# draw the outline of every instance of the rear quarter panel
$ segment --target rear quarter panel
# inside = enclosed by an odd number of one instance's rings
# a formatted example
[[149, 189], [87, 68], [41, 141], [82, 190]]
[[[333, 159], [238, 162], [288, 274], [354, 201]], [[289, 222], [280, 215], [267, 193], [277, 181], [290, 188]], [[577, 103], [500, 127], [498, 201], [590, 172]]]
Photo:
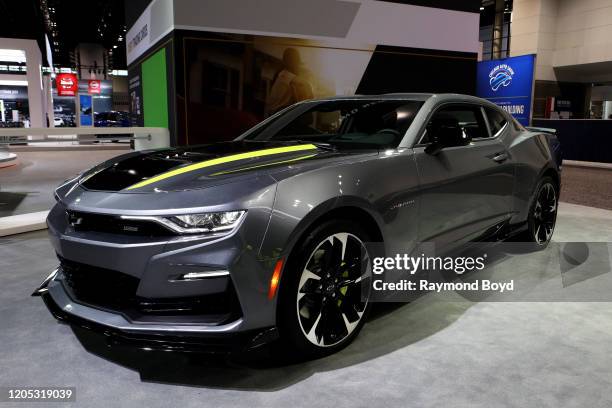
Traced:
[[515, 133], [510, 141], [508, 148], [516, 167], [516, 177], [513, 202], [513, 209], [514, 215], [512, 219], [512, 223], [519, 223], [526, 220], [532, 196], [539, 181], [547, 170], [554, 170], [558, 176], [561, 168], [561, 153], [560, 146], [556, 137], [552, 134], [531, 132], [527, 131], [521, 131]]

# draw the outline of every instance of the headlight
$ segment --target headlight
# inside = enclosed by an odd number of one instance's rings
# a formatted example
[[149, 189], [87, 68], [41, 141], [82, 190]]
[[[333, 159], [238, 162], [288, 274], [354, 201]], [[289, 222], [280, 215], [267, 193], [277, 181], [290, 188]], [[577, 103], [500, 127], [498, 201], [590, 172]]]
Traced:
[[148, 220], [157, 222], [177, 233], [182, 234], [225, 232], [231, 231], [237, 227], [247, 212], [242, 210], [240, 211], [218, 212], [210, 213], [192, 214], [168, 216], [121, 216], [122, 219], [141, 220]]
[[193, 214], [173, 216], [168, 218], [169, 220], [183, 228], [191, 231], [198, 230], [197, 232], [220, 231], [231, 229], [235, 227], [245, 212], [246, 211], [232, 211], [228, 212], [209, 213], [201, 214]]

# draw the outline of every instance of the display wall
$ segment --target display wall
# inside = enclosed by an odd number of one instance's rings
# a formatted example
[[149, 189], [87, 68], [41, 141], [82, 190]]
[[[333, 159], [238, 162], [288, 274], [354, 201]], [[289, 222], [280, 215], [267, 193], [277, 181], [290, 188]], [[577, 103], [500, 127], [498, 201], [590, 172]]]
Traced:
[[[250, 35], [191, 32], [179, 32], [175, 37], [184, 52], [183, 80], [178, 82], [177, 106], [185, 120], [178, 120], [178, 144], [208, 143], [233, 139], [268, 116], [289, 105], [304, 100], [338, 95], [375, 94], [398, 92], [452, 92], [474, 94], [476, 56], [469, 53], [449, 52], [371, 44], [349, 47], [339, 47], [331, 41], [310, 40]], [[457, 81], [449, 72], [471, 80]], [[425, 72], [429, 75], [416, 75]]]
[[[0, 119], [1, 121], [0, 126], [8, 126], [13, 123], [15, 118], [14, 115], [17, 116], [17, 123], [29, 117], [28, 91], [27, 86], [14, 86], [0, 85]], [[13, 111], [17, 111], [19, 113], [14, 114]]]
[[302, 100], [338, 95], [375, 94], [401, 92], [449, 92], [475, 94], [478, 41], [478, 1], [468, 1], [460, 7], [443, 1], [435, 2], [434, 7], [424, 7], [418, 2], [354, 1], [314, 1], [307, 6], [294, 0], [267, 0], [257, 3], [257, 7], [231, 7], [232, 1], [207, 0], [205, 8], [193, 0], [166, 2], [154, 0], [146, 6], [141, 2], [137, 4], [139, 10], [144, 7], [138, 18], [131, 12], [133, 23], [126, 36], [131, 111], [135, 123], [147, 126], [168, 126], [172, 145], [208, 143], [232, 139], [279, 109]]
[[574, 120], [552, 119], [533, 119], [533, 126], [551, 128], [555, 129], [562, 146], [564, 160], [571, 160], [589, 162], [608, 163], [612, 163], [612, 139], [610, 135], [611, 120], [598, 120], [580, 119]]
[[142, 63], [142, 69], [141, 67], [143, 84], [142, 92], [145, 103], [144, 110], [144, 125], [152, 127], [168, 127], [168, 117], [167, 84], [166, 53], [164, 48], [162, 48]]
[[113, 110], [113, 80], [97, 80], [81, 79], [75, 84], [72, 96], [67, 96], [59, 95], [63, 92], [58, 92], [57, 85], [57, 81], [52, 81], [53, 112], [54, 118], [59, 119], [63, 121], [59, 126], [73, 127], [77, 125], [76, 108], [77, 110], [76, 98], [81, 96], [85, 97], [81, 102], [85, 103], [88, 107], [81, 106], [81, 113], [85, 114], [81, 122], [81, 126], [93, 126], [94, 120], [92, 113], [108, 112]]

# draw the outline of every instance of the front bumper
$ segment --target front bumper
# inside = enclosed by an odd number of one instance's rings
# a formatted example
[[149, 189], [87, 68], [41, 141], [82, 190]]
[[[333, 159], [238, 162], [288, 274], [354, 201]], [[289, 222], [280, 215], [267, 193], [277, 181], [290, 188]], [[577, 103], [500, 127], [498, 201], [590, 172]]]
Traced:
[[84, 305], [74, 301], [64, 287], [60, 279], [53, 278], [44, 281], [39, 289], [34, 292], [33, 296], [41, 296], [45, 304], [53, 316], [60, 321], [96, 332], [105, 336], [108, 343], [127, 345], [149, 350], [169, 350], [193, 352], [229, 353], [252, 349], [272, 341], [279, 337], [274, 327], [246, 330], [240, 330], [244, 321], [240, 318], [228, 324], [214, 326], [189, 324], [177, 324], [168, 322], [160, 323], [137, 323], [131, 321], [120, 313], [116, 313]]
[[[270, 216], [270, 206], [251, 208], [239, 228], [228, 235], [168, 236], [151, 231], [132, 233], [103, 229], [97, 230], [98, 224], [89, 230], [76, 229], [66, 212], [75, 210], [60, 200], [52, 209], [47, 220], [50, 241], [66, 270], [59, 269], [57, 277], [46, 282], [42, 295], [54, 317], [111, 335], [109, 338], [138, 342], [169, 345], [173, 349], [176, 342], [181, 349], [185, 343], [205, 346], [209, 343], [233, 346], [235, 338], [247, 347], [253, 347], [274, 337], [272, 328], [276, 326], [276, 299], [268, 299], [269, 284], [278, 254], [262, 256], [260, 249]], [[136, 205], [135, 200], [142, 206], [151, 205], [152, 199], [129, 194], [111, 194], [82, 191], [78, 188], [70, 195], [75, 203], [80, 199], [78, 211], [87, 214], [90, 208], [79, 208], [86, 203], [109, 206], [112, 200], [118, 201], [117, 206]], [[99, 209], [89, 214], [101, 214], [113, 216], [130, 212], [125, 209]], [[204, 275], [206, 278], [182, 279], [191, 274]], [[235, 208], [247, 208], [246, 204], [238, 203]], [[170, 195], [159, 194], [158, 201]], [[80, 279], [77, 285], [73, 284], [75, 279]], [[225, 273], [216, 276], [215, 271]]]

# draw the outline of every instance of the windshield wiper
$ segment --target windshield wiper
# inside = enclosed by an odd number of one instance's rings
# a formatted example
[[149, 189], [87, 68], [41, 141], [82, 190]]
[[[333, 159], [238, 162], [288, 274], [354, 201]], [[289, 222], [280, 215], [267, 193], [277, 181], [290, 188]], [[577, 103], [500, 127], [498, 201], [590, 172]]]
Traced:
[[299, 139], [295, 140], [291, 140], [299, 143], [310, 144], [311, 144], [323, 150], [333, 151], [337, 151], [338, 149], [337, 147], [331, 144], [322, 142], [315, 142], [308, 140], [304, 140]]

